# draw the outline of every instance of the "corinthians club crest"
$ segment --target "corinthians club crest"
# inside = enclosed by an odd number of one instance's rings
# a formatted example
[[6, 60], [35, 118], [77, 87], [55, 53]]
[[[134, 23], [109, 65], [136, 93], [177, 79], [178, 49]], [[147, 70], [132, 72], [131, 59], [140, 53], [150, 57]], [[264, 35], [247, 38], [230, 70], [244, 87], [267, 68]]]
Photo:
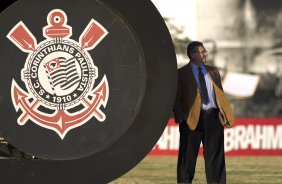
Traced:
[[86, 123], [94, 116], [97, 120], [101, 122], [105, 120], [106, 116], [100, 109], [101, 105], [105, 108], [107, 103], [109, 94], [109, 88], [107, 79], [105, 75], [97, 86], [93, 85], [98, 76], [98, 69], [94, 64], [90, 55], [87, 51], [95, 48], [103, 39], [108, 33], [106, 29], [96, 21], [93, 18], [86, 27], [80, 37], [78, 42], [71, 39], [72, 33], [72, 28], [67, 25], [67, 17], [64, 11], [58, 9], [54, 9], [48, 14], [47, 19], [48, 25], [43, 28], [43, 35], [46, 39], [38, 44], [34, 36], [28, 29], [26, 25], [21, 21], [8, 33], [7, 38], [15, 44], [21, 51], [29, 53], [21, 73], [21, 78], [29, 92], [27, 92], [20, 88], [15, 80], [12, 81], [11, 92], [12, 101], [17, 112], [19, 109], [23, 112], [17, 121], [19, 125], [23, 125], [29, 120], [40, 126], [54, 131], [63, 139], [69, 130], [73, 129]]

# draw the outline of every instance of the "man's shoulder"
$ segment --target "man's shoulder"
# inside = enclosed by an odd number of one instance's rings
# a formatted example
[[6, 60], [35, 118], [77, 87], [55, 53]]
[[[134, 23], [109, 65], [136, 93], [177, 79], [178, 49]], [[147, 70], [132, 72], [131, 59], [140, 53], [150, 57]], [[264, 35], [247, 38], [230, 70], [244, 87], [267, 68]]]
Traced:
[[205, 67], [209, 70], [215, 71], [213, 70], [218, 71], [217, 67], [209, 65], [205, 65]]
[[189, 70], [190, 66], [189, 62], [188, 64], [185, 65], [179, 68], [178, 67], [178, 72], [181, 73], [185, 71]]
[[217, 74], [219, 74], [219, 71], [217, 67], [209, 65], [205, 65], [206, 68], [209, 73], [212, 73], [210, 72]]

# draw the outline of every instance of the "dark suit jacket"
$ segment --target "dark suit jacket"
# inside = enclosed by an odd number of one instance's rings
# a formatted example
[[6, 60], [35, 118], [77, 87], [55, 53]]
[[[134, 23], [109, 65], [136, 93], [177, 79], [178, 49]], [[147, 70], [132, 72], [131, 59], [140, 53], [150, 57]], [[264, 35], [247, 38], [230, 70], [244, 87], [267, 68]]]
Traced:
[[[190, 129], [195, 129], [197, 125], [199, 117], [200, 111], [200, 99], [199, 90], [193, 73], [190, 64], [178, 69], [178, 85], [177, 94], [173, 111], [174, 113], [175, 121], [178, 123], [183, 120], [186, 121]], [[221, 78], [218, 70], [214, 67], [206, 65], [206, 69], [212, 80], [215, 92], [216, 99], [215, 99], [218, 104], [219, 102], [217, 97], [221, 99], [223, 94], [223, 90], [221, 82]], [[232, 119], [232, 125], [235, 117], [231, 117], [230, 120]], [[218, 93], [222, 93], [222, 94], [218, 95]]]

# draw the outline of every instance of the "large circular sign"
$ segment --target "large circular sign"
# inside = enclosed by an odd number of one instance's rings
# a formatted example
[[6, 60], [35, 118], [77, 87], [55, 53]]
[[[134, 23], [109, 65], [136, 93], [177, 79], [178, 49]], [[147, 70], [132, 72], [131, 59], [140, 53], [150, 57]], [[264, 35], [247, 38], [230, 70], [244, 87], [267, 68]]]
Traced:
[[[4, 11], [0, 19], [3, 28], [0, 28], [1, 36], [1, 68], [10, 72], [3, 76], [1, 84], [6, 90], [4, 95], [12, 98], [5, 98], [2, 103], [6, 105], [7, 112], [3, 112], [2, 116], [6, 121], [0, 124], [6, 127], [2, 134], [10, 143], [22, 150], [41, 158], [64, 159], [80, 158], [103, 150], [117, 140], [124, 134], [134, 121], [135, 116], [137, 115], [144, 96], [146, 80], [146, 68], [145, 59], [134, 31], [127, 27], [126, 20], [100, 1], [67, 1], [74, 6], [68, 6], [63, 2], [54, 2], [23, 0], [15, 3]], [[41, 3], [45, 4], [43, 10]], [[7, 114], [15, 114], [8, 117]]]
[[[72, 165], [78, 169], [85, 167], [97, 174], [95, 177], [86, 171], [81, 174], [80, 178], [88, 178], [92, 181], [108, 181], [121, 175], [140, 161], [152, 148], [161, 134], [171, 113], [176, 91], [177, 79], [176, 60], [173, 45], [168, 31], [160, 15], [150, 1], [144, 0], [136, 2], [125, 0], [117, 2], [113, 0], [100, 1], [96, 0], [65, 0], [57, 1], [35, 0], [19, 0], [0, 13], [0, 82], [1, 86], [0, 97], [0, 119], [0, 136], [4, 137], [8, 142], [21, 150], [37, 157], [55, 160], [51, 162], [42, 160], [40, 172], [34, 171], [38, 177], [51, 164], [57, 168], [71, 173], [65, 165]], [[35, 168], [40, 161], [32, 162], [25, 165]], [[68, 174], [69, 178], [75, 179], [75, 174]]]

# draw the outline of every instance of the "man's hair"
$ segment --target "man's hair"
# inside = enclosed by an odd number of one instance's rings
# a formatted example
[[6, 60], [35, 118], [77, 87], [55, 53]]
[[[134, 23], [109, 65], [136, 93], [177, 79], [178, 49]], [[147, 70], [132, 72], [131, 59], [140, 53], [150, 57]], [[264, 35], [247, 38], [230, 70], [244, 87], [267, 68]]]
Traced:
[[191, 53], [196, 51], [197, 48], [201, 46], [204, 47], [202, 42], [197, 41], [193, 41], [189, 43], [187, 47], [187, 55], [191, 60]]

